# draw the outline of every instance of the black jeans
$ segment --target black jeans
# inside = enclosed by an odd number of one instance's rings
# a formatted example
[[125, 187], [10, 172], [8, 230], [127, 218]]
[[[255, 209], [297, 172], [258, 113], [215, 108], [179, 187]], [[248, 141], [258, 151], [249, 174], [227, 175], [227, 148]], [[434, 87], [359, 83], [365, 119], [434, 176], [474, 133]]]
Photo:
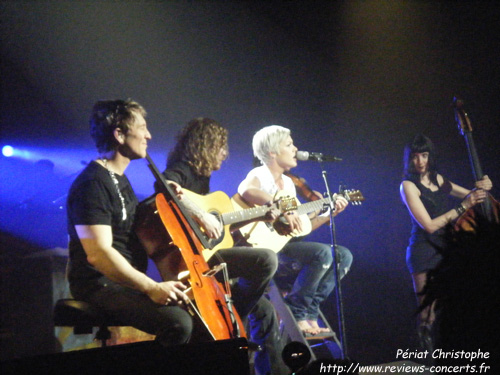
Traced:
[[72, 290], [72, 293], [75, 298], [83, 300], [100, 309], [107, 314], [117, 319], [124, 325], [131, 326], [150, 334], [156, 335], [156, 340], [165, 346], [181, 344], [188, 342], [191, 336], [193, 325], [192, 319], [188, 312], [177, 306], [171, 306], [159, 305], [155, 303], [146, 295], [137, 291], [117, 284], [104, 277], [99, 280], [100, 287], [90, 293], [81, 294], [76, 291]]
[[251, 340], [262, 347], [262, 351], [255, 352], [254, 363], [255, 369], [258, 375], [264, 375], [268, 374], [277, 375], [286, 375], [290, 374], [290, 370], [283, 361], [282, 356], [284, 344], [280, 333], [278, 320], [273, 306], [269, 300], [263, 296], [259, 300], [248, 316]]
[[[241, 318], [244, 319], [256, 304], [260, 297], [264, 294], [265, 290], [277, 269], [278, 262], [276, 253], [268, 249], [237, 247], [217, 251], [208, 262], [211, 267], [222, 262], [226, 263], [230, 280], [231, 279], [239, 278], [232, 288], [232, 293], [234, 304]], [[220, 280], [220, 273], [216, 276]]]
[[249, 338], [255, 343], [262, 346], [263, 350], [255, 353], [255, 368], [259, 375], [271, 374], [278, 375], [284, 375], [289, 373], [289, 369], [284, 364], [281, 356], [283, 346], [281, 340], [277, 318], [274, 308], [268, 299], [263, 295], [269, 283], [276, 271], [278, 263], [276, 253], [267, 249], [238, 247], [220, 250], [208, 261], [211, 266], [223, 262], [227, 264], [229, 279], [238, 278], [237, 282], [232, 288], [232, 293], [234, 304], [242, 319], [247, 318], [250, 326]]

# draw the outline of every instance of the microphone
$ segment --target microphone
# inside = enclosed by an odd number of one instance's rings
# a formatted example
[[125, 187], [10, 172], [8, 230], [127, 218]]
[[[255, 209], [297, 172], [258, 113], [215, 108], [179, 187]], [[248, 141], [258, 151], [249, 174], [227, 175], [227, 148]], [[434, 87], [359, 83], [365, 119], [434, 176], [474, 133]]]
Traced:
[[321, 153], [312, 152], [304, 151], [297, 151], [296, 156], [297, 160], [305, 161], [309, 160], [321, 162], [337, 162], [342, 161], [342, 158], [340, 158], [332, 156], [326, 156]]

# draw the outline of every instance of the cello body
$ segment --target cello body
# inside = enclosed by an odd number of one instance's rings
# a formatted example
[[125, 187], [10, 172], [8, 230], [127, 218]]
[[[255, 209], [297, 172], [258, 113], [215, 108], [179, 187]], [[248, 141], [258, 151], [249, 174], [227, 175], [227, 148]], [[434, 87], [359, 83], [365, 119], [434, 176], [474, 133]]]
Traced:
[[193, 308], [213, 340], [220, 340], [241, 337], [246, 337], [244, 326], [230, 299], [230, 290], [224, 289], [214, 276], [219, 270], [211, 269], [205, 260], [202, 251], [207, 245], [205, 237], [197, 225], [187, 214], [184, 208], [170, 188], [164, 180], [148, 155], [149, 166], [156, 178], [162, 185], [163, 191], [148, 199], [140, 204], [136, 216], [136, 232], [148, 256], [153, 260], [163, 280], [178, 280], [180, 272], [188, 276], [183, 280], [189, 285], [187, 294], [194, 301]]

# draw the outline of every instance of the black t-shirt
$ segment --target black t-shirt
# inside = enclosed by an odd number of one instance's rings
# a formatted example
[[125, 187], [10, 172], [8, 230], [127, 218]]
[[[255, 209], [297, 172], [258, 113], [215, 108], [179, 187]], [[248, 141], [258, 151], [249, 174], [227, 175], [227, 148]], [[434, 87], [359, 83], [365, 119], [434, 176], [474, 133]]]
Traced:
[[68, 276], [72, 291], [87, 291], [97, 286], [97, 280], [103, 275], [87, 262], [86, 255], [75, 229], [75, 225], [108, 225], [112, 227], [113, 239], [113, 247], [122, 254], [129, 263], [140, 271], [145, 272], [147, 268], [147, 255], [138, 244], [137, 237], [132, 230], [133, 221], [138, 201], [127, 177], [115, 174], [120, 191], [124, 199], [127, 215], [125, 221], [123, 218], [122, 203], [115, 184], [106, 169], [96, 162], [92, 162], [83, 170], [73, 183], [68, 194], [67, 207], [70, 264]]
[[[182, 187], [189, 190], [201, 195], [207, 195], [210, 191], [210, 177], [198, 175], [194, 170], [188, 163], [183, 161], [179, 161], [168, 167], [163, 173], [166, 179], [176, 182]], [[158, 191], [156, 184], [155, 186], [155, 190]]]

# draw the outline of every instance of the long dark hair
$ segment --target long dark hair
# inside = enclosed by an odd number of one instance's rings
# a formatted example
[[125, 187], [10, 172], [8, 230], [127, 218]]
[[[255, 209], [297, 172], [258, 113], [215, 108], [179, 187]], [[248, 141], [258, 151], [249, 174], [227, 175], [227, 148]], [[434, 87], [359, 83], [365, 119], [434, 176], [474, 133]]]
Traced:
[[429, 138], [422, 134], [418, 134], [413, 137], [411, 141], [406, 144], [404, 151], [404, 165], [403, 180], [409, 180], [416, 183], [420, 181], [420, 175], [416, 170], [415, 166], [412, 160], [413, 153], [418, 153], [429, 152], [428, 165], [428, 169], [430, 181], [436, 185], [438, 185], [437, 178], [437, 166], [436, 153], [432, 142]]

